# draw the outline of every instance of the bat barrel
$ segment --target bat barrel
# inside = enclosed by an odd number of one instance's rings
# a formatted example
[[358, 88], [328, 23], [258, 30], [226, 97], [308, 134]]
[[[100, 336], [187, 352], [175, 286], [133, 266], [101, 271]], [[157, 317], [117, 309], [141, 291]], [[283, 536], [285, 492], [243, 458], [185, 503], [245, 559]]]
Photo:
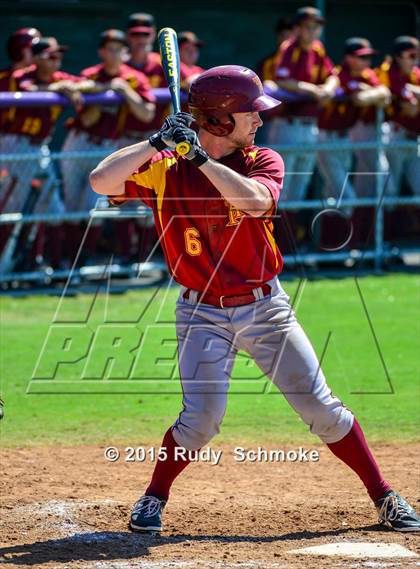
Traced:
[[[162, 65], [169, 89], [174, 113], [180, 112], [181, 108], [180, 99], [180, 61], [177, 37], [176, 31], [171, 28], [162, 28], [158, 35], [158, 41], [161, 57]], [[176, 150], [179, 155], [185, 155], [189, 153], [191, 149], [187, 142], [181, 142], [176, 146]]]
[[175, 113], [180, 112], [181, 107], [180, 100], [180, 61], [176, 31], [171, 28], [162, 28], [158, 35], [158, 42], [161, 56], [161, 60], [164, 73], [170, 92], [173, 109]]

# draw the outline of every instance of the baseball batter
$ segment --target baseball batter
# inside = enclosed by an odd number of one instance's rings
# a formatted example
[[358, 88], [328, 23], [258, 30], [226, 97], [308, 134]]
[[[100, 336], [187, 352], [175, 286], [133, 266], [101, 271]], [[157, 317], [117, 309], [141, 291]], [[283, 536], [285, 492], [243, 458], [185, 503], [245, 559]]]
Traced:
[[[131, 198], [140, 198], [153, 209], [156, 225], [167, 262], [174, 279], [181, 285], [176, 311], [180, 374], [183, 390], [183, 407], [178, 418], [165, 434], [162, 445], [166, 450], [166, 459], [157, 462], [151, 481], [143, 496], [136, 502], [131, 513], [130, 528], [135, 531], [162, 531], [162, 515], [173, 481], [190, 464], [187, 457], [177, 460], [177, 447], [195, 451], [207, 444], [219, 431], [226, 407], [230, 375], [237, 350], [245, 350], [278, 388], [314, 434], [327, 444], [331, 451], [358, 474], [377, 508], [380, 521], [398, 531], [420, 531], [420, 518], [404, 499], [394, 492], [382, 476], [355, 417], [329, 389], [315, 353], [292, 308], [278, 278], [283, 262], [272, 233], [272, 215], [282, 187], [284, 172], [283, 160], [275, 151], [253, 145], [256, 132], [262, 123], [258, 112], [280, 105], [278, 101], [265, 95], [260, 81], [255, 73], [241, 66], [228, 65], [210, 69], [199, 76], [192, 84], [189, 96], [191, 114], [181, 113], [168, 117], [160, 130], [149, 139], [115, 152], [100, 163], [90, 175], [92, 186], [97, 193], [110, 196], [115, 204]], [[184, 158], [172, 150], [181, 141], [188, 141], [192, 149]]]

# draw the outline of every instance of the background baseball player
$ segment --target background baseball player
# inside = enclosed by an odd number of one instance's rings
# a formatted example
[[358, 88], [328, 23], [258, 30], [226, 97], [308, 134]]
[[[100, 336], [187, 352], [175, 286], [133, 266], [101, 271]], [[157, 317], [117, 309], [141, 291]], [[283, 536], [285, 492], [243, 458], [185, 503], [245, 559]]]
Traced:
[[[348, 38], [344, 46], [344, 56], [342, 64], [334, 69], [345, 96], [345, 100], [330, 101], [324, 105], [320, 114], [318, 123], [320, 131], [319, 138], [321, 142], [336, 142], [338, 147], [343, 140], [348, 140], [354, 127], [361, 129], [358, 121], [362, 120], [374, 123], [376, 115], [376, 106], [384, 106], [390, 98], [389, 90], [380, 84], [373, 69], [368, 66], [373, 55], [377, 53], [366, 38]], [[324, 181], [323, 190], [324, 198], [333, 197], [337, 199], [354, 199], [361, 190], [359, 183], [355, 192], [350, 175], [352, 171], [353, 157], [352, 151], [337, 149], [333, 151], [318, 152], [318, 165]], [[355, 213], [353, 220], [354, 238], [351, 244], [365, 244], [366, 235], [363, 235], [365, 227], [368, 231], [371, 225], [366, 214], [366, 208], [358, 208]], [[337, 242], [337, 227], [332, 219], [329, 227], [325, 227], [321, 239], [326, 246]], [[352, 213], [352, 208], [346, 208], [344, 214], [350, 217]], [[361, 179], [356, 172], [357, 180]]]
[[[377, 71], [380, 82], [391, 90], [392, 96], [392, 102], [386, 109], [386, 117], [389, 122], [389, 129], [388, 138], [390, 142], [397, 141], [418, 141], [420, 136], [420, 69], [418, 65], [419, 57], [419, 39], [409, 36], [399, 36], [394, 40], [392, 57], [385, 60]], [[387, 156], [394, 184], [398, 193], [401, 189], [402, 183], [406, 182], [413, 195], [420, 195], [420, 156], [416, 149], [387, 149]], [[402, 213], [395, 208], [385, 212], [385, 224], [388, 238], [394, 238], [400, 236], [405, 231], [418, 235], [420, 230], [418, 213], [410, 216], [405, 208]]]
[[[276, 49], [260, 61], [257, 65], [255, 70], [262, 82], [264, 86], [274, 91], [278, 90], [275, 78], [275, 74], [280, 60], [281, 48], [283, 42], [291, 38], [293, 27], [289, 19], [281, 18], [277, 23], [275, 28], [276, 44]], [[270, 122], [272, 118], [280, 117], [283, 110], [283, 106], [279, 106], [264, 113], [264, 123], [258, 134], [258, 138], [265, 143], [267, 134], [271, 127]]]
[[[33, 39], [38, 38], [42, 35], [39, 30], [33, 27], [21, 28], [12, 33], [9, 37], [6, 44], [6, 49], [10, 64], [4, 68], [0, 70], [0, 92], [7, 92], [16, 90], [15, 82], [12, 77], [14, 72], [20, 69], [24, 69], [32, 64], [33, 56], [31, 47]], [[0, 193], [1, 197], [0, 208], [0, 213], [4, 212], [7, 203], [10, 199], [17, 183], [9, 173], [8, 164], [0, 172]], [[15, 109], [11, 107], [9, 108], [0, 110], [0, 133], [3, 133], [3, 125], [14, 118], [15, 113]], [[0, 251], [1, 251], [10, 234], [13, 226], [8, 224], [0, 224]]]
[[[281, 47], [284, 41], [290, 39], [293, 33], [293, 27], [290, 20], [285, 18], [280, 18], [277, 23], [275, 28], [276, 44], [275, 50], [265, 57], [257, 64], [256, 71], [262, 82], [267, 81], [275, 81], [275, 72], [279, 63]], [[274, 84], [273, 88], [277, 88]]]
[[[153, 15], [146, 13], [134, 13], [129, 16], [127, 27], [127, 36], [130, 52], [130, 57], [127, 63], [131, 66], [145, 74], [149, 81], [152, 88], [159, 88], [168, 87], [164, 74], [159, 53], [153, 51], [153, 47], [156, 37], [156, 30], [155, 21]], [[155, 115], [153, 121], [148, 124], [146, 130], [143, 124], [139, 124], [131, 118], [127, 124], [127, 131], [130, 143], [135, 143], [148, 137], [162, 125], [164, 119], [170, 112], [171, 108], [169, 102], [157, 102]], [[191, 74], [185, 64], [181, 62], [181, 78], [183, 85], [187, 78]]]
[[[63, 204], [56, 184], [52, 182], [56, 178], [53, 165], [49, 158], [48, 142], [51, 138], [57, 121], [63, 109], [58, 104], [50, 107], [21, 107], [11, 109], [1, 128], [3, 134], [0, 141], [0, 153], [20, 153], [39, 154], [39, 159], [16, 160], [8, 163], [9, 174], [16, 179], [15, 189], [5, 206], [5, 212], [21, 211], [31, 189], [31, 183], [36, 173], [42, 170], [53, 180], [42, 189], [34, 210], [40, 212], [59, 213], [63, 212]], [[64, 93], [77, 106], [80, 101], [80, 91], [91, 88], [91, 84], [76, 76], [60, 70], [64, 52], [67, 50], [67, 46], [60, 45], [54, 37], [43, 37], [33, 39], [31, 46], [33, 57], [33, 66], [16, 71], [12, 75], [14, 91], [52, 91]], [[59, 262], [60, 244], [62, 237], [61, 226], [57, 224], [50, 224], [48, 243], [54, 266]], [[44, 247], [44, 227], [41, 223], [38, 233], [35, 256], [42, 260]]]
[[[359, 109], [356, 121], [350, 130], [350, 141], [357, 142], [375, 141], [377, 128], [376, 114], [379, 107], [384, 107], [390, 100], [390, 94], [389, 89], [380, 83], [372, 67], [372, 55], [377, 52], [372, 49], [369, 41], [363, 38], [349, 38], [345, 46], [349, 68], [355, 79], [354, 89], [357, 93], [354, 102]], [[384, 151], [377, 152], [376, 150], [356, 149], [354, 153], [355, 160], [354, 189], [357, 197], [374, 197], [377, 193], [377, 179], [380, 184], [380, 196], [386, 188], [386, 195], [395, 195], [395, 185], [389, 171], [389, 165]], [[358, 246], [366, 246], [368, 239], [373, 239], [374, 208], [355, 208], [352, 220], [353, 226], [353, 236], [351, 245]]]
[[[153, 51], [153, 47], [156, 37], [156, 28], [154, 18], [151, 14], [143, 13], [134, 13], [129, 16], [127, 27], [127, 38], [130, 54], [127, 64], [137, 70], [145, 74], [148, 79], [150, 84], [153, 89], [167, 86], [162, 67], [159, 53]], [[169, 113], [170, 109], [169, 103], [157, 102], [154, 119], [148, 123], [147, 128], [144, 127], [144, 123], [139, 124], [132, 119], [128, 121], [127, 128], [127, 132], [133, 143], [143, 140], [149, 137], [151, 133], [161, 126], [165, 116]]]
[[[80, 78], [60, 70], [63, 54], [68, 47], [59, 45], [55, 38], [49, 38], [39, 38], [33, 42], [32, 47], [34, 65], [29, 68], [20, 70], [13, 73], [14, 91], [34, 91], [38, 90], [59, 91], [65, 94], [77, 102], [77, 95], [80, 90], [91, 86], [80, 82]], [[55, 125], [63, 109], [59, 106], [51, 107], [21, 107], [12, 109], [2, 127], [2, 135], [0, 143], [0, 153], [33, 153], [50, 139]], [[12, 162], [9, 167], [11, 175], [18, 177], [18, 183], [12, 197], [6, 205], [6, 211], [20, 211], [29, 188], [31, 180], [39, 168], [39, 163], [35, 160], [26, 160], [23, 167], [22, 162]], [[60, 209], [57, 204], [52, 206], [55, 211]]]
[[[238, 348], [245, 350], [279, 389], [314, 434], [318, 435], [336, 455], [358, 474], [378, 509], [380, 520], [399, 531], [420, 531], [420, 518], [383, 478], [353, 414], [331, 393], [311, 344], [300, 326], [277, 277], [282, 268], [282, 258], [273, 237], [271, 216], [278, 200], [284, 177], [283, 161], [275, 151], [254, 146], [255, 133], [262, 123], [258, 112], [277, 106], [279, 102], [265, 95], [257, 75], [247, 68], [236, 66], [220, 66], [204, 72], [191, 86], [189, 101], [192, 116], [182, 113], [167, 118], [159, 132], [139, 144], [120, 150], [103, 160], [91, 174], [92, 187], [100, 194], [109, 195], [115, 204], [138, 196], [153, 209], [157, 228], [172, 276], [181, 286], [176, 310], [180, 373], [183, 389], [183, 408], [177, 420], [167, 431], [162, 443], [167, 458], [157, 462], [150, 485], [133, 508], [129, 527], [137, 531], [162, 530], [161, 517], [172, 483], [189, 462], [188, 458], [176, 460], [177, 447], [195, 451], [207, 443], [218, 433], [226, 408], [229, 379]], [[188, 141], [192, 150], [183, 158], [171, 149], [180, 141]], [[190, 129], [193, 117], [200, 132]]]
[[[270, 144], [300, 144], [315, 143], [318, 139], [317, 117], [320, 110], [320, 104], [330, 100], [335, 93], [339, 82], [333, 72], [333, 65], [323, 45], [319, 40], [325, 20], [317, 8], [305, 7], [298, 10], [293, 20], [293, 36], [282, 43], [279, 60], [275, 73], [275, 80], [278, 86], [291, 92], [310, 97], [314, 101], [305, 103], [298, 102], [285, 104], [282, 115], [271, 120], [266, 135], [266, 142]], [[303, 150], [285, 153], [286, 174], [283, 191], [285, 200], [301, 200], [305, 198], [316, 162], [316, 152]], [[303, 226], [298, 224], [298, 219], [295, 213], [287, 212], [287, 220], [292, 234], [297, 242], [303, 241], [305, 233]], [[285, 227], [280, 233], [281, 244], [284, 251], [294, 250], [294, 244], [287, 241], [287, 231]]]
[[[392, 103], [387, 109], [387, 118], [389, 119], [391, 128], [390, 137], [391, 141], [404, 140], [417, 140], [420, 135], [420, 68], [417, 64], [419, 57], [419, 42], [416, 38], [408, 36], [399, 36], [394, 40], [392, 60], [383, 62], [378, 71], [378, 79], [392, 91]], [[404, 175], [412, 193], [418, 195], [420, 191], [420, 158], [415, 149], [397, 150], [388, 150], [388, 156], [395, 182], [399, 188]]]
[[179, 53], [183, 71], [185, 75], [183, 88], [188, 91], [191, 84], [198, 75], [205, 70], [197, 64], [200, 56], [200, 50], [205, 44], [204, 40], [199, 39], [195, 33], [190, 31], [182, 31], [177, 34], [178, 39]]
[[[0, 70], [0, 92], [6, 92], [15, 90], [11, 75], [16, 71], [30, 66], [33, 62], [33, 56], [31, 47], [33, 39], [41, 37], [40, 31], [33, 27], [29, 28], [21, 28], [12, 33], [9, 37], [6, 44], [6, 49], [10, 62], [8, 66]], [[2, 109], [0, 113], [0, 127], [3, 120], [7, 120], [7, 115], [13, 112], [12, 107], [6, 110]]]
[[[125, 64], [124, 59], [128, 52], [125, 33], [118, 29], [105, 30], [100, 36], [98, 54], [102, 62], [82, 70], [81, 75], [93, 82], [97, 90], [111, 89], [123, 96], [125, 103], [121, 105], [111, 105], [107, 107], [97, 105], [84, 108], [69, 125], [69, 133], [63, 145], [63, 152], [115, 149], [130, 143], [127, 133], [127, 124], [131, 117], [143, 125], [153, 121], [155, 110], [154, 97], [151, 92], [148, 80], [144, 74]], [[95, 206], [97, 197], [91, 189], [88, 178], [89, 173], [97, 162], [96, 158], [78, 160], [76, 169], [72, 159], [63, 159], [61, 163], [66, 211], [87, 211]], [[81, 241], [81, 235], [78, 224], [71, 224], [69, 239], [70, 256], [74, 258]], [[94, 253], [100, 232], [100, 225], [91, 225], [91, 231], [87, 239], [85, 252]], [[125, 238], [121, 238], [122, 246], [129, 249], [130, 245]], [[123, 251], [123, 254], [128, 255], [130, 251]]]

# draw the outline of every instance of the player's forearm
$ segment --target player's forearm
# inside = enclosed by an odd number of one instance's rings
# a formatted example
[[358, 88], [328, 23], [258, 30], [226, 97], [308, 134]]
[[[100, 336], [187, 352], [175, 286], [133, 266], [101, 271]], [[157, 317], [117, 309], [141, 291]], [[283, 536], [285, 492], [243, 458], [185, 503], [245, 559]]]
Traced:
[[95, 91], [96, 87], [95, 81], [87, 79], [79, 82], [75, 82], [74, 85], [74, 89], [79, 91], [81, 92], [85, 92], [90, 93]]
[[53, 83], [48, 86], [48, 91], [60, 91], [64, 90], [69, 91], [89, 92], [94, 90], [95, 85], [94, 81], [88, 79], [76, 82], [68, 79], [64, 79]]
[[200, 169], [212, 183], [225, 199], [236, 208], [256, 217], [263, 215], [273, 206], [273, 199], [268, 188], [258, 181], [245, 177], [220, 163], [210, 159], [202, 165]]
[[329, 97], [333, 97], [340, 83], [338, 77], [335, 75], [330, 75], [321, 87], [325, 94], [331, 96]]
[[408, 83], [405, 86], [406, 89], [411, 93], [418, 99], [420, 100], [420, 85], [416, 85]]
[[298, 93], [310, 95], [314, 95], [316, 90], [317, 90], [317, 86], [313, 84], [303, 81], [298, 81], [294, 79], [286, 79], [277, 82], [278, 86], [283, 89], [296, 93]]
[[141, 142], [116, 151], [101, 161], [91, 173], [89, 178], [92, 188], [96, 193], [104, 195], [118, 195], [124, 193], [124, 184], [128, 177], [153, 156], [157, 152], [155, 148], [150, 145], [149, 141], [143, 141]]
[[143, 122], [148, 123], [152, 121], [155, 115], [155, 111], [156, 107], [154, 103], [151, 103], [144, 100], [140, 95], [130, 88], [131, 89], [127, 89], [124, 95], [126, 101], [132, 114], [138, 119]]
[[373, 88], [360, 91], [354, 95], [353, 101], [356, 105], [361, 107], [373, 105], [382, 105], [387, 104], [390, 100], [390, 92], [388, 88], [384, 86], [374, 87]]

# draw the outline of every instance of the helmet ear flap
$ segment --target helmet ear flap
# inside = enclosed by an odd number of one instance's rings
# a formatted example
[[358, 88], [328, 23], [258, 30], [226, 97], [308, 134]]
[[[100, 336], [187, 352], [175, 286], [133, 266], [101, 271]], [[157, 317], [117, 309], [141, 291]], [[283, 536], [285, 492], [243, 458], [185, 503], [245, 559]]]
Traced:
[[[220, 136], [220, 137], [229, 135], [233, 131], [235, 126], [235, 122], [233, 116], [230, 114], [226, 115], [226, 114], [221, 115], [220, 118], [213, 115], [207, 116], [204, 113], [197, 109], [191, 109], [193, 115], [200, 127], [207, 131], [215, 136]], [[221, 120], [226, 118], [229, 120]]]

